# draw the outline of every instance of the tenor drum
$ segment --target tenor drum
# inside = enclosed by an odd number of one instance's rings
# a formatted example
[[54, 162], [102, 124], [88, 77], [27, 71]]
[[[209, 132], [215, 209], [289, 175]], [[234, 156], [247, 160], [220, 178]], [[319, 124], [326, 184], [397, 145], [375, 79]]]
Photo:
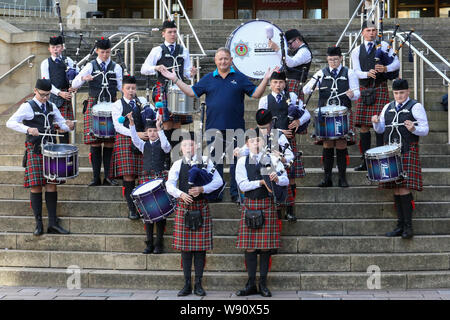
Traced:
[[[252, 20], [241, 25], [232, 32], [228, 38], [226, 46], [231, 52], [231, 56], [233, 59], [233, 67], [248, 77], [254, 79], [262, 79], [268, 68], [281, 67], [281, 59], [278, 54], [268, 47], [268, 39], [267, 30], [272, 30], [273, 36], [271, 40], [280, 45], [280, 34], [282, 31], [279, 27], [265, 20]], [[285, 48], [288, 47], [285, 40]]]
[[332, 105], [320, 108], [323, 120], [323, 122], [319, 121], [319, 108], [314, 110], [315, 120], [315, 136], [320, 139], [331, 139], [329, 140], [339, 139], [343, 138], [348, 135], [350, 125], [348, 111], [347, 107], [343, 106]]
[[173, 212], [175, 208], [175, 205], [171, 197], [167, 192], [162, 179], [154, 179], [138, 186], [132, 191], [131, 196], [136, 207], [144, 222], [148, 222], [153, 223], [161, 220], [165, 218]]
[[114, 137], [116, 133], [115, 130], [112, 118], [112, 104], [114, 103], [108, 102], [101, 102], [93, 106], [92, 111], [92, 125], [91, 132], [95, 137], [102, 138], [110, 138]]
[[198, 105], [197, 99], [188, 96], [183, 93], [179, 88], [175, 86], [171, 86], [168, 90], [167, 96], [168, 102], [168, 106], [170, 111], [175, 114], [189, 115], [195, 113], [199, 110]]
[[401, 156], [401, 149], [400, 145], [387, 145], [370, 149], [366, 151], [365, 155], [365, 159], [367, 167], [368, 173], [368, 180], [376, 182], [385, 182], [394, 181], [399, 179], [403, 177], [402, 161]]
[[67, 179], [78, 177], [79, 172], [78, 151], [78, 147], [70, 144], [47, 144], [43, 146], [43, 161], [44, 177], [49, 180], [59, 182], [65, 181]]

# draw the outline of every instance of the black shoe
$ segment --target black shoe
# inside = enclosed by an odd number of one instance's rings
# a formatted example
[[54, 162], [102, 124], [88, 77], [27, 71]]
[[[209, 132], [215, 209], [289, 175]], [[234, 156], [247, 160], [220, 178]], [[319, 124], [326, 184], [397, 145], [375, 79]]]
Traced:
[[47, 233], [52, 234], [69, 234], [70, 232], [64, 229], [58, 225], [53, 225], [55, 226], [49, 226], [47, 230]]
[[106, 186], [117, 186], [118, 184], [118, 182], [114, 179], [105, 178], [103, 182], [103, 185]]
[[101, 180], [99, 179], [94, 179], [87, 185], [90, 186], [100, 186], [101, 184]]
[[341, 187], [345, 188], [349, 187], [349, 186], [348, 182], [347, 182], [345, 177], [339, 177], [338, 186]]
[[385, 233], [386, 237], [397, 237], [402, 235], [403, 231], [403, 229], [401, 228], [397, 228], [390, 232]]
[[245, 288], [236, 292], [236, 296], [245, 296], [257, 294], [257, 288], [255, 284], [253, 285], [251, 285], [247, 284]]
[[36, 227], [34, 232], [33, 235], [35, 236], [39, 236], [43, 234], [44, 233], [42, 221], [40, 221], [36, 223]]
[[259, 291], [261, 295], [261, 296], [266, 297], [271, 297], [272, 295], [270, 291], [266, 286], [267, 285], [263, 284], [259, 283]]
[[194, 290], [194, 294], [198, 296], [206, 296], [206, 292], [205, 291], [202, 287], [201, 282], [201, 280], [197, 280], [195, 281]]
[[154, 254], [159, 254], [163, 253], [163, 247], [161, 246], [157, 246], [159, 245], [155, 246], [154, 250], [153, 251]]
[[411, 239], [413, 236], [413, 232], [412, 227], [410, 227], [406, 226], [403, 231], [402, 236], [401, 234], [402, 239]]
[[144, 250], [143, 253], [144, 254], [149, 254], [153, 252], [154, 251], [154, 247], [152, 243], [149, 241], [145, 241], [145, 242], [147, 246]]
[[291, 222], [296, 222], [297, 220], [297, 218], [296, 217], [293, 209], [295, 209], [291, 206], [287, 206], [289, 207], [286, 207], [286, 219]]
[[139, 216], [136, 212], [130, 211], [128, 217], [130, 220], [135, 220], [139, 219]]
[[330, 178], [326, 178], [317, 186], [320, 187], [331, 187], [333, 186], [332, 179]]
[[354, 171], [367, 171], [366, 163], [365, 161], [363, 162], [358, 166], [354, 168]]
[[177, 296], [186, 296], [192, 294], [192, 290], [191, 281], [186, 281], [184, 286], [183, 289], [178, 292]]

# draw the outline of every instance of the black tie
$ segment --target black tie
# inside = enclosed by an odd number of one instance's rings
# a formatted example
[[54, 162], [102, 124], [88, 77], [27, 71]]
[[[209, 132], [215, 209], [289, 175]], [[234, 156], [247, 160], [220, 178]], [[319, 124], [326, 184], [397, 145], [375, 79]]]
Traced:
[[281, 94], [277, 94], [276, 99], [277, 103], [280, 103], [282, 98]]
[[396, 107], [396, 111], [398, 112], [402, 107], [403, 106], [402, 103], [399, 103]]
[[172, 43], [171, 45], [169, 45], [170, 54], [173, 55], [175, 47]]
[[373, 43], [371, 42], [368, 43], [367, 53], [370, 54], [370, 53], [372, 49]]
[[104, 73], [105, 71], [106, 73], [106, 63], [104, 62], [101, 63], [101, 67]]
[[47, 112], [46, 107], [46, 103], [42, 103], [41, 108], [44, 114], [48, 113]]
[[334, 79], [335, 78], [337, 77], [337, 69], [333, 69], [331, 72]]
[[134, 100], [131, 100], [129, 104], [131, 106], [132, 110], [134, 110], [136, 106], [136, 104]]

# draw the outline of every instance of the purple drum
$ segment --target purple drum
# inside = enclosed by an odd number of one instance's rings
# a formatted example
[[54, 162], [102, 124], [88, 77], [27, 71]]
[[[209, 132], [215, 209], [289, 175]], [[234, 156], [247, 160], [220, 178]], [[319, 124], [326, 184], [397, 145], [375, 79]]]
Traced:
[[138, 186], [132, 191], [131, 196], [136, 207], [144, 222], [148, 222], [153, 223], [161, 220], [165, 218], [173, 212], [175, 208], [175, 204], [171, 197], [167, 192], [162, 179], [154, 179]]
[[386, 182], [395, 181], [400, 179], [404, 177], [402, 165], [401, 152], [401, 147], [398, 145], [386, 145], [367, 150], [365, 154], [365, 159], [367, 167], [368, 173], [367, 177], [370, 181], [379, 182]]
[[112, 103], [108, 102], [102, 102], [93, 106], [92, 111], [92, 125], [91, 132], [95, 137], [102, 138], [110, 138], [115, 137], [115, 133], [116, 134], [112, 118]]
[[43, 146], [43, 161], [44, 177], [51, 181], [61, 182], [67, 179], [74, 178], [78, 176], [79, 172], [78, 151], [78, 147], [73, 145], [67, 144], [47, 144]]

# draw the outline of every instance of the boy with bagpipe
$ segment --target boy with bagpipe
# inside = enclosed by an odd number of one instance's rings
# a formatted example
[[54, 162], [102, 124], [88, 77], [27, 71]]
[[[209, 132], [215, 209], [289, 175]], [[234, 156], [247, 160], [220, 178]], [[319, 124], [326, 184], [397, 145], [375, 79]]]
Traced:
[[[139, 185], [154, 179], [167, 179], [167, 172], [164, 167], [166, 154], [170, 154], [171, 146], [166, 137], [162, 128], [162, 120], [160, 116], [156, 119], [150, 118], [146, 119], [145, 124], [145, 135], [146, 141], [143, 140], [141, 135], [137, 132], [132, 111], [127, 116], [129, 123], [131, 138], [134, 146], [143, 154], [142, 161], [142, 169], [139, 173]], [[143, 253], [146, 254], [152, 253], [159, 254], [163, 252], [163, 239], [166, 223], [166, 219], [162, 219], [155, 223], [146, 222], [145, 225], [147, 240], [145, 241], [146, 247]], [[153, 235], [154, 223], [156, 225], [157, 232], [155, 246], [153, 242]], [[129, 206], [134, 206], [130, 195], [127, 199]], [[133, 189], [130, 189], [130, 194]]]
[[392, 88], [394, 96], [394, 101], [386, 104], [379, 115], [374, 115], [372, 118], [373, 127], [377, 134], [383, 134], [384, 144], [396, 143], [400, 143], [401, 147], [401, 155], [404, 178], [399, 181], [380, 183], [380, 188], [394, 189], [394, 200], [397, 213], [397, 227], [392, 231], [385, 234], [390, 237], [400, 236], [404, 239], [409, 239], [413, 237], [412, 218], [412, 214], [415, 206], [411, 190], [422, 191], [423, 187], [420, 158], [419, 155], [419, 137], [428, 135], [429, 129], [425, 108], [421, 103], [409, 98], [410, 91], [407, 80], [402, 79], [398, 79], [393, 82]]
[[26, 134], [26, 142], [25, 140], [26, 153], [24, 167], [25, 167], [24, 188], [30, 188], [30, 197], [31, 207], [35, 217], [36, 223], [34, 235], [39, 236], [43, 234], [42, 210], [42, 188], [45, 187], [45, 199], [48, 212], [48, 233], [65, 234], [70, 233], [58, 225], [57, 216], [57, 185], [47, 180], [44, 176], [42, 145], [48, 142], [54, 131], [52, 126], [57, 123], [61, 130], [68, 131], [73, 130], [74, 124], [72, 121], [63, 119], [59, 110], [54, 104], [48, 101], [53, 87], [49, 79], [38, 79], [35, 86], [33, 99], [23, 103], [7, 122], [6, 126], [11, 129]]
[[[213, 164], [209, 157], [203, 157], [196, 152], [194, 133], [183, 131], [181, 138], [181, 159], [175, 161], [170, 169], [166, 185], [168, 193], [176, 199], [175, 217], [172, 246], [176, 250], [180, 250], [185, 283], [183, 289], [179, 291], [178, 296], [185, 296], [192, 293], [191, 274], [192, 260], [194, 260], [195, 277], [194, 294], [202, 297], [206, 294], [201, 284], [205, 262], [207, 250], [212, 250], [213, 246], [212, 221], [209, 208], [208, 201], [206, 196], [218, 189], [223, 185], [223, 181], [220, 175], [215, 169]], [[209, 178], [202, 183], [196, 183], [190, 179], [192, 174], [191, 170], [199, 165], [204, 165], [206, 161], [206, 172]]]
[[93, 106], [99, 102], [105, 101], [113, 103], [116, 99], [117, 91], [122, 89], [122, 67], [111, 60], [111, 40], [102, 38], [96, 41], [95, 48], [97, 58], [91, 61], [84, 67], [73, 81], [71, 86], [75, 89], [79, 89], [87, 80], [89, 83], [89, 99], [85, 101], [84, 118], [84, 143], [90, 145], [90, 155], [93, 171], [93, 179], [88, 186], [98, 186], [102, 184], [100, 177], [101, 165], [103, 159], [104, 175], [103, 185], [118, 185], [117, 181], [109, 178], [109, 173], [114, 143], [114, 138], [97, 138], [91, 134], [91, 129], [93, 125], [92, 112]]
[[[300, 133], [306, 129], [310, 120], [310, 116], [309, 111], [303, 108], [303, 103], [294, 92], [288, 92], [285, 90], [286, 86], [286, 74], [284, 71], [278, 72], [274, 71], [270, 78], [270, 87], [272, 92], [268, 95], [261, 98], [259, 102], [259, 109], [268, 109], [276, 120], [274, 123], [274, 129], [279, 129], [287, 139], [292, 151], [294, 157], [292, 165], [287, 170], [288, 175], [290, 182], [290, 187], [288, 190], [288, 197], [286, 201], [286, 219], [289, 221], [296, 221], [296, 217], [294, 208], [296, 193], [296, 178], [301, 178], [305, 176], [305, 171], [300, 153], [298, 152], [296, 140], [296, 133]], [[272, 121], [271, 118], [269, 122], [261, 125], [266, 125]]]
[[[276, 201], [273, 197], [276, 193], [276, 188], [287, 188], [289, 180], [285, 171], [281, 174], [271, 169], [272, 158], [270, 137], [264, 153], [265, 139], [261, 136], [261, 131], [256, 131], [253, 136], [246, 135], [246, 145], [249, 150], [249, 154], [238, 159], [236, 169], [236, 181], [240, 190], [244, 192], [244, 199], [236, 246], [238, 248], [245, 249], [245, 262], [249, 278], [245, 288], [236, 292], [236, 296], [246, 296], [258, 293], [265, 297], [270, 297], [271, 293], [267, 286], [267, 276], [270, 264], [272, 250], [280, 248], [280, 228], [277, 222], [278, 217], [276, 207]], [[256, 286], [257, 253], [260, 253], [260, 276], [258, 290]], [[261, 110], [262, 116], [271, 112], [266, 110]]]
[[[54, 36], [49, 39], [49, 51], [51, 55], [48, 59], [43, 60], [40, 67], [42, 79], [50, 79], [52, 86], [51, 93], [49, 101], [55, 104], [64, 119], [69, 120], [74, 120], [74, 116], [71, 103], [72, 93], [76, 91], [71, 86], [71, 82], [75, 77], [77, 72], [77, 68], [74, 62], [71, 58], [62, 55], [64, 48], [64, 40], [62, 36]], [[59, 129], [59, 133], [63, 133], [64, 137], [60, 137], [59, 142], [69, 144], [69, 133]]]

